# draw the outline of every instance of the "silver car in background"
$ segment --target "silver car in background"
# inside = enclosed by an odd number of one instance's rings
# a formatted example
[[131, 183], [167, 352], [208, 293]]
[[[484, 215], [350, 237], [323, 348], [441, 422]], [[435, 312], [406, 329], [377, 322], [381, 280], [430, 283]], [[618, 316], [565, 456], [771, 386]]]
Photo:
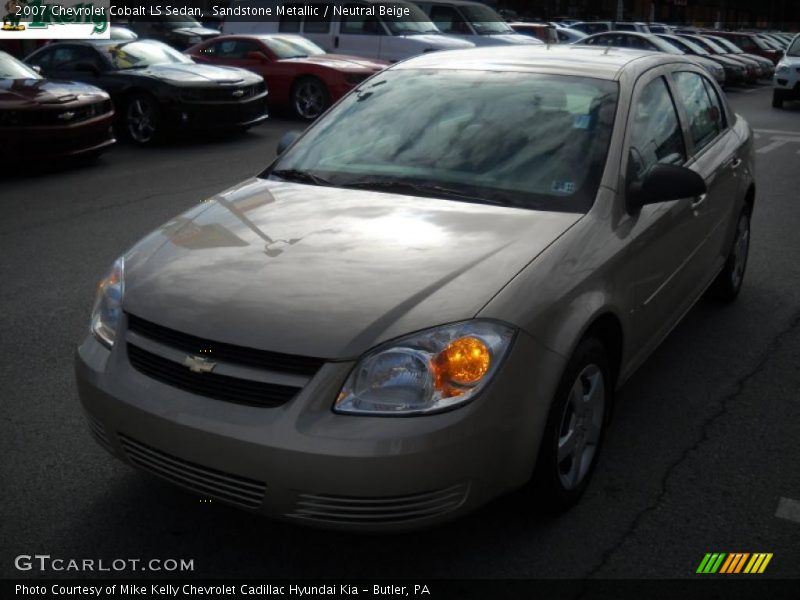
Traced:
[[209, 199], [157, 229], [118, 258], [99, 286], [89, 333], [76, 353], [79, 395], [95, 437], [106, 450], [132, 465], [201, 494], [265, 515], [323, 527], [375, 531], [419, 528], [454, 518], [520, 487], [536, 505], [564, 511], [585, 491], [598, 458], [615, 393], [706, 290], [722, 301], [734, 300], [742, 285], [750, 239], [750, 217], [755, 203], [753, 137], [748, 123], [732, 112], [717, 84], [695, 63], [677, 55], [581, 46], [515, 46], [427, 54], [395, 65], [361, 84], [289, 145], [261, 175]]

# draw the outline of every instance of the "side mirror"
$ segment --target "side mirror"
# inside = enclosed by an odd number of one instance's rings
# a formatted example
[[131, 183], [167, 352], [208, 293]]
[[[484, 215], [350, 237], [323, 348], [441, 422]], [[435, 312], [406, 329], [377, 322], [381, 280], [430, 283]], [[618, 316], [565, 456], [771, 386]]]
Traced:
[[79, 62], [74, 65], [73, 70], [77, 72], [83, 72], [90, 73], [94, 75], [99, 75], [99, 70], [96, 65], [89, 62]]
[[297, 138], [301, 136], [301, 132], [294, 130], [290, 130], [283, 134], [283, 136], [281, 137], [277, 146], [277, 154], [280, 155], [290, 146], [294, 143]]
[[39, 74], [43, 73], [42, 72], [42, 69], [40, 65], [28, 65], [32, 70]]
[[628, 186], [626, 197], [626, 204], [629, 213], [634, 213], [646, 205], [699, 196], [707, 192], [707, 187], [703, 178], [697, 173], [685, 167], [660, 163], [652, 166], [646, 174], [638, 180], [631, 182]]
[[270, 62], [269, 57], [264, 54], [264, 53], [256, 51], [248, 52], [245, 57], [246, 59], [256, 61], [263, 63]]

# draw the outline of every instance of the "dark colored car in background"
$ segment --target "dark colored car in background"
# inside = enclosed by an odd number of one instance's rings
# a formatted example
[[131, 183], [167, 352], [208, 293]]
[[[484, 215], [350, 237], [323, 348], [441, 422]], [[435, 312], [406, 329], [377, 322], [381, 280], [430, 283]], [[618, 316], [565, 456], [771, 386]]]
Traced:
[[115, 143], [112, 126], [114, 113], [109, 95], [96, 87], [78, 83], [46, 80], [35, 71], [4, 52], [0, 52], [0, 158], [4, 163], [67, 157], [94, 157], [107, 150]]
[[699, 57], [714, 61], [724, 69], [726, 83], [732, 85], [744, 83], [747, 75], [746, 67], [742, 63], [731, 58], [716, 54], [712, 54], [701, 45], [686, 37], [672, 34], [657, 34], [659, 38], [692, 56]]
[[284, 34], [222, 36], [194, 46], [185, 52], [197, 62], [245, 68], [256, 73], [264, 78], [268, 86], [270, 104], [290, 106], [299, 117], [306, 119], [315, 119], [340, 98], [370, 76], [384, 69], [389, 63], [380, 60], [327, 53], [313, 42], [301, 36]]
[[745, 70], [745, 81], [748, 83], [756, 83], [759, 77], [759, 64], [754, 61], [748, 59], [730, 52], [709, 38], [699, 35], [679, 34], [681, 38], [688, 39], [700, 46], [712, 55], [724, 57], [735, 61], [744, 66]]
[[123, 24], [141, 38], [145, 38], [160, 41], [180, 50], [183, 50], [195, 44], [220, 35], [220, 30], [206, 28], [199, 22], [189, 16], [177, 15], [164, 15], [158, 16], [149, 15], [141, 17], [132, 17]]
[[579, 43], [594, 46], [608, 46], [622, 48], [628, 48], [679, 55], [689, 55], [691, 59], [705, 69], [721, 84], [727, 81], [724, 68], [717, 63], [705, 57], [695, 55], [667, 42], [657, 35], [653, 34], [625, 31], [611, 31], [613, 32], [600, 33], [589, 36]]
[[772, 61], [773, 65], [776, 65], [782, 57], [782, 52], [771, 48], [755, 34], [748, 33], [717, 31], [715, 35], [729, 39], [746, 53], [753, 54], [767, 58]]
[[143, 40], [128, 42], [68, 42], [51, 44], [33, 53], [25, 62], [40, 68], [43, 74], [52, 77], [77, 80], [96, 85], [109, 93], [116, 107], [121, 128], [132, 141], [142, 145], [153, 142], [167, 130], [243, 130], [267, 119], [267, 89], [262, 77], [243, 69], [196, 64], [190, 58], [159, 42]]

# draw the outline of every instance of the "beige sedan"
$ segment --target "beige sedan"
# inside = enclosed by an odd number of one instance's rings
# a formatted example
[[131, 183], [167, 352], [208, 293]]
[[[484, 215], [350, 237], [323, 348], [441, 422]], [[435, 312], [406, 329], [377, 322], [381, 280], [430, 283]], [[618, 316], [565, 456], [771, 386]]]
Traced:
[[89, 334], [76, 353], [77, 385], [93, 434], [108, 451], [132, 465], [196, 492], [258, 513], [318, 526], [365, 530], [411, 529], [451, 519], [519, 487], [541, 506], [562, 510], [576, 502], [590, 483], [616, 391], [706, 291], [727, 302], [738, 295], [746, 267], [755, 194], [752, 132], [701, 67], [679, 56], [579, 46], [521, 46], [432, 53], [397, 64], [367, 80], [298, 137], [286, 137], [269, 169], [166, 223], [125, 253], [100, 283]]

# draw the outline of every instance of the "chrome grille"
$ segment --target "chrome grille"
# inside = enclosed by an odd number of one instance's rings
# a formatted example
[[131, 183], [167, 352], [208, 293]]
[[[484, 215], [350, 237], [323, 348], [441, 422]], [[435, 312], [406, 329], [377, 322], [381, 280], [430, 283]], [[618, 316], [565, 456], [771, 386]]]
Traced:
[[118, 437], [127, 457], [131, 463], [142, 469], [178, 485], [204, 495], [249, 508], [258, 508], [262, 503], [265, 491], [265, 483], [213, 469], [179, 458], [139, 442], [119, 432]]
[[134, 368], [147, 376], [188, 392], [234, 403], [263, 407], [272, 407], [279, 406], [289, 401], [299, 392], [301, 388], [211, 373], [196, 373], [189, 370], [186, 366], [128, 343], [127, 348], [129, 361]]
[[168, 328], [148, 321], [128, 313], [128, 330], [170, 347], [192, 354], [203, 352], [208, 353], [219, 361], [256, 367], [261, 369], [313, 377], [325, 362], [321, 358], [309, 357], [271, 352], [205, 339]]

